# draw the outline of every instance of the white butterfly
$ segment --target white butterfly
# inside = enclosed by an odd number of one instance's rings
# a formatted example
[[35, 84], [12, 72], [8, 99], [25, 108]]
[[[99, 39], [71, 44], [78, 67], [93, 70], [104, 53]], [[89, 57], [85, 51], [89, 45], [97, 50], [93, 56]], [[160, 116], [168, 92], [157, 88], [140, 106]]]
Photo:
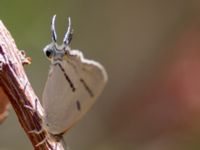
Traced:
[[71, 50], [69, 46], [72, 37], [71, 21], [69, 17], [69, 25], [66, 33], [64, 37], [63, 44], [59, 46], [56, 42], [57, 38], [55, 30], [55, 20], [56, 16], [54, 15], [52, 19], [51, 29], [52, 33], [52, 43], [48, 45], [44, 48], [44, 52], [46, 56], [50, 59], [51, 63], [50, 69], [47, 81], [44, 90], [42, 99], [44, 108], [45, 114], [43, 121], [46, 130], [52, 135], [57, 136], [59, 141], [63, 134], [73, 126], [89, 109], [94, 103], [102, 91], [107, 81], [107, 74], [103, 66], [96, 61], [90, 60], [84, 58], [82, 52], [75, 50]]

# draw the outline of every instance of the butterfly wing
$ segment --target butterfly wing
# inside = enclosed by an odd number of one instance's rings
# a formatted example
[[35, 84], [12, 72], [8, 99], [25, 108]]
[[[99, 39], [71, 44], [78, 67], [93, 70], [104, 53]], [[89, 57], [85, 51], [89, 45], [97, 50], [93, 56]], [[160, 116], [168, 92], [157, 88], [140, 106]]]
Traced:
[[64, 132], [67, 130], [83, 116], [93, 104], [98, 96], [102, 91], [107, 81], [107, 75], [102, 65], [94, 61], [85, 59], [80, 51], [76, 50], [71, 50], [63, 61], [60, 61], [52, 64], [43, 94], [43, 104], [45, 112], [45, 116], [44, 121], [45, 125], [50, 133], [55, 134], [59, 134]]

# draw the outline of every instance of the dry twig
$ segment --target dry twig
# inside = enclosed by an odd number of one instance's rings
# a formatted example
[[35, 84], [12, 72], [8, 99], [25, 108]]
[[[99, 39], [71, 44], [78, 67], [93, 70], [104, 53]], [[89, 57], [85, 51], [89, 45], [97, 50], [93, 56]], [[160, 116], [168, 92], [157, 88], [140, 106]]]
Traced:
[[29, 138], [32, 144], [36, 150], [49, 150], [53, 147], [57, 146], [56, 150], [64, 150], [64, 149], [61, 143], [56, 143], [53, 138], [49, 137], [48, 144], [43, 144], [37, 147], [35, 146], [40, 142], [46, 137], [48, 136], [46, 130], [40, 134], [31, 134], [28, 132], [35, 129], [38, 130], [42, 129], [42, 125], [41, 125], [43, 113], [43, 108], [38, 100], [37, 107], [37, 112], [31, 111], [23, 106], [27, 105], [32, 108], [36, 107], [35, 103], [37, 98], [25, 73], [23, 66], [23, 64], [30, 64], [30, 58], [26, 58], [24, 52], [18, 50], [13, 39], [10, 34], [1, 21], [0, 22], [0, 85], [3, 90], [7, 96], [17, 115], [19, 122]]

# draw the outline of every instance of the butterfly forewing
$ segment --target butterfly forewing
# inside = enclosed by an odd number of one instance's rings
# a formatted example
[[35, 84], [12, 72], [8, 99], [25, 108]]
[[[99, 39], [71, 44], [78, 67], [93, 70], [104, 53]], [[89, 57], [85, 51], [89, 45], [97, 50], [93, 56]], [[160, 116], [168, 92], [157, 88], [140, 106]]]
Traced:
[[81, 52], [76, 50], [71, 50], [67, 56], [60, 61], [58, 61], [52, 64], [50, 70], [43, 94], [43, 104], [45, 111], [46, 115], [44, 119], [44, 122], [49, 131], [53, 134], [59, 134], [64, 132], [69, 129], [72, 125], [84, 115], [92, 105], [101, 92], [104, 87], [107, 80], [107, 76], [105, 71], [103, 67], [98, 63], [90, 60], [84, 59]]

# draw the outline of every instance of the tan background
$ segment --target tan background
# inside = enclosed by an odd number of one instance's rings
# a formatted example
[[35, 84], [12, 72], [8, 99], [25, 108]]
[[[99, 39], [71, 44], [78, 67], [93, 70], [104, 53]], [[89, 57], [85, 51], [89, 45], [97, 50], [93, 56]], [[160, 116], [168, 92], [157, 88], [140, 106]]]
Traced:
[[[200, 43], [200, 21], [199, 17], [200, 3], [196, 0], [126, 0], [122, 1], [112, 0], [103, 0], [99, 1], [89, 0], [78, 0], [74, 1], [66, 0], [55, 1], [39, 0], [29, 0], [14, 1], [2, 0], [0, 3], [0, 18], [10, 31], [16, 41], [18, 48], [26, 50], [28, 56], [32, 57], [32, 65], [25, 67], [32, 85], [39, 97], [41, 97], [44, 84], [47, 76], [49, 63], [44, 56], [42, 50], [44, 46], [50, 42], [50, 20], [53, 15], [57, 13], [57, 27], [58, 37], [61, 42], [67, 23], [67, 17], [71, 16], [73, 26], [75, 33], [71, 47], [82, 50], [87, 58], [92, 58], [102, 63], [105, 67], [109, 76], [109, 82], [98, 101], [89, 113], [72, 129], [65, 136], [68, 146], [73, 150], [176, 150], [198, 150], [200, 146]], [[31, 145], [20, 126], [14, 113], [11, 109], [9, 116], [0, 127], [0, 150], [13, 150], [32, 149]]]

